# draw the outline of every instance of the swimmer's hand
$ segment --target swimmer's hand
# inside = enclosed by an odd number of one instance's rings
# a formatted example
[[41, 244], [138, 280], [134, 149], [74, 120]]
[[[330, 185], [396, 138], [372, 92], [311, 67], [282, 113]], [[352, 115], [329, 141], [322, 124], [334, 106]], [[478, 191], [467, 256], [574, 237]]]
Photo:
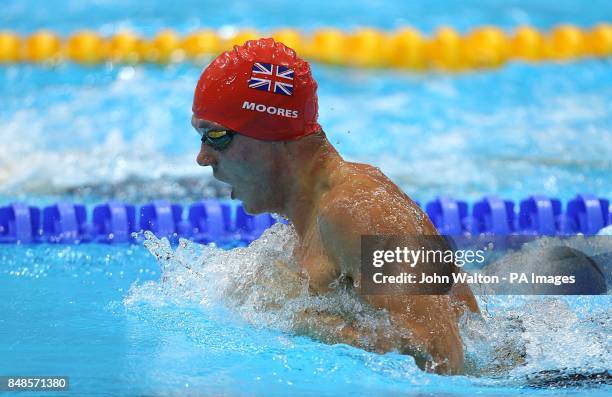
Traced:
[[297, 270], [289, 268], [286, 263], [280, 260], [276, 260], [275, 265], [282, 275], [293, 279], [297, 282], [302, 282], [308, 278], [306, 273], [302, 270]]
[[294, 314], [293, 323], [293, 330], [296, 334], [308, 336], [328, 344], [342, 343], [366, 349], [368, 347], [364, 338], [361, 337], [357, 328], [344, 318], [338, 315], [326, 312], [319, 311], [312, 309], [304, 309]]

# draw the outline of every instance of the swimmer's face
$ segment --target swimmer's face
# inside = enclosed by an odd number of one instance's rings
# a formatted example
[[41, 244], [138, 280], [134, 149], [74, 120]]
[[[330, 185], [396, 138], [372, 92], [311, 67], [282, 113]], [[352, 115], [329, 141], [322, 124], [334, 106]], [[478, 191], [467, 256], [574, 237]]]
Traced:
[[[257, 140], [238, 133], [233, 138], [228, 147], [222, 150], [216, 150], [207, 144], [201, 143], [200, 151], [197, 157], [197, 163], [201, 166], [211, 166], [213, 171], [213, 177], [232, 186], [232, 197], [243, 201], [243, 205], [246, 211], [253, 214], [276, 211], [281, 199], [274, 193], [279, 191], [277, 187], [279, 171], [277, 158], [278, 154], [275, 148], [276, 143]], [[192, 124], [195, 129], [230, 130], [223, 126], [213, 122], [197, 118], [193, 115]]]

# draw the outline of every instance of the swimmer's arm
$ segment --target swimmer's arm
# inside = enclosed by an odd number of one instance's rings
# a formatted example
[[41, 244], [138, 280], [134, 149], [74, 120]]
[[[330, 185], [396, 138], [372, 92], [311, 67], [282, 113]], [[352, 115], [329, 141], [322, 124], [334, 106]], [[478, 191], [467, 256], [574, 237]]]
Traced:
[[312, 309], [304, 309], [294, 314], [293, 323], [293, 331], [300, 335], [305, 335], [330, 344], [342, 343], [366, 349], [366, 340], [360, 336], [358, 330], [342, 317], [331, 313], [317, 311]]
[[391, 351], [399, 351], [403, 354], [408, 354], [414, 357], [416, 362], [419, 367], [423, 368], [427, 367], [428, 363], [431, 359], [426, 350], [414, 341], [409, 341], [399, 334], [391, 333], [394, 336], [386, 336], [381, 338], [380, 335], [365, 332], [358, 327], [353, 325], [343, 317], [333, 314], [324, 312], [320, 312], [310, 309], [306, 309], [299, 312], [294, 315], [293, 329], [297, 334], [308, 336], [326, 343], [333, 344], [341, 343], [353, 346], [369, 351], [373, 351], [382, 354]]
[[[293, 331], [300, 335], [305, 335], [332, 344], [339, 343], [343, 343], [366, 348], [361, 345], [362, 338], [359, 338], [358, 331], [341, 316], [326, 312], [319, 311], [312, 309], [303, 309], [295, 313], [292, 323]], [[300, 284], [306, 276], [303, 272], [299, 272], [290, 268], [280, 260], [275, 262], [276, 267], [288, 277], [293, 278]]]
[[[390, 222], [386, 222], [386, 219], [398, 219], [387, 214], [389, 210], [381, 203], [375, 204], [366, 203], [369, 207], [362, 203], [347, 203], [344, 199], [331, 197], [328, 204], [322, 207], [318, 220], [319, 230], [323, 247], [328, 257], [332, 260], [342, 273], [350, 277], [356, 286], [360, 283], [361, 269], [361, 237], [367, 235], [386, 236], [417, 235], [422, 233], [416, 231], [414, 225], [407, 221], [400, 225]], [[432, 229], [425, 227], [424, 233], [437, 234], [432, 225]], [[336, 193], [336, 196], [346, 194], [350, 197], [351, 191]], [[388, 240], [389, 248], [392, 248], [392, 244], [398, 242]], [[405, 271], [415, 271], [409, 268]]]
[[[399, 235], [403, 232], [397, 229], [397, 225], [388, 225], [384, 224], [368, 225], [359, 222], [359, 209], [331, 205], [321, 212], [319, 226], [324, 248], [330, 259], [338, 265], [342, 272], [352, 279], [356, 290], [365, 301], [375, 308], [388, 310], [397, 324], [401, 324], [412, 332], [412, 336], [404, 341], [402, 349], [405, 353], [414, 356], [420, 366], [439, 373], [460, 373], [463, 369], [463, 354], [461, 341], [455, 321], [438, 299], [448, 299], [447, 295], [439, 297], [414, 295], [406, 296], [387, 296], [363, 294], [360, 287], [361, 235]], [[371, 208], [360, 209], [366, 219]], [[426, 228], [425, 233], [437, 234], [435, 229]], [[406, 234], [417, 234], [415, 230], [404, 230]], [[439, 325], [435, 330], [430, 329], [433, 322]], [[429, 359], [422, 360], [429, 354]]]

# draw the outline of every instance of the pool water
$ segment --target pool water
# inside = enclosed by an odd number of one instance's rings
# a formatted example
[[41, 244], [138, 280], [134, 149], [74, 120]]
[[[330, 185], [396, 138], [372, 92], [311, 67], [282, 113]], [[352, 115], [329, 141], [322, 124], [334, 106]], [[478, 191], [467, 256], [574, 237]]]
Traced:
[[[393, 353], [379, 355], [345, 345], [328, 345], [291, 332], [291, 315], [301, 308], [329, 309], [353, 314], [364, 327], [379, 325], [384, 319], [361, 306], [356, 298], [340, 293], [325, 297], [312, 297], [305, 293], [292, 297], [292, 291], [304, 286], [288, 278], [275, 266], [275, 260], [286, 260], [295, 236], [289, 226], [277, 224], [249, 247], [227, 250], [183, 242], [175, 249], [151, 236], [146, 244], [150, 252], [141, 246], [79, 245], [75, 246], [41, 245], [29, 247], [4, 246], [0, 255], [0, 298], [4, 305], [0, 322], [0, 374], [70, 374], [73, 395], [202, 395], [296, 395], [444, 395], [575, 394], [581, 390], [590, 395], [609, 395], [612, 386], [601, 386], [602, 381], [610, 383], [610, 328], [612, 324], [609, 296], [557, 297], [479, 297], [484, 318], [467, 320], [462, 326], [468, 372], [466, 376], [444, 377], [420, 372], [411, 357]], [[572, 380], [576, 372], [587, 379]]]
[[[327, 345], [291, 331], [292, 314], [303, 307], [328, 308], [354, 313], [365, 328], [385, 322], [384, 314], [371, 313], [352, 296], [306, 297], [300, 280], [287, 279], [274, 262], [286, 258], [295, 239], [289, 226], [278, 224], [250, 247], [231, 250], [183, 243], [175, 249], [152, 237], [142, 245], [0, 245], [0, 375], [70, 375], [73, 395], [203, 395], [330, 395], [609, 395], [612, 343], [610, 296], [558, 297], [480, 297], [483, 319], [465, 319], [461, 327], [469, 370], [466, 376], [443, 377], [421, 372], [410, 357], [393, 353], [378, 355], [344, 345]], [[612, 198], [612, 134], [612, 64], [609, 59], [559, 64], [510, 64], [502, 69], [456, 75], [348, 69], [313, 64], [313, 73], [319, 83], [320, 123], [345, 158], [377, 165], [413, 198], [426, 202], [441, 193], [472, 201], [489, 192], [515, 201], [537, 192], [567, 200], [577, 192], [590, 191], [602, 197]], [[205, 197], [227, 197], [227, 187], [213, 180], [211, 172], [194, 164], [199, 139], [190, 126], [192, 94], [202, 66], [183, 64], [166, 67], [105, 65], [88, 67], [66, 64], [51, 68], [28, 65], [0, 66], [0, 204], [21, 200], [41, 206], [63, 198], [93, 204], [112, 198], [141, 203], [162, 197], [186, 204]], [[544, 30], [564, 21], [584, 27], [612, 19], [612, 4], [605, 1], [490, 1], [363, 4], [303, 2], [287, 13], [285, 4], [225, 2], [222, 10], [211, 2], [175, 1], [170, 8], [166, 2], [46, 2], [44, 7], [31, 0], [3, 5], [2, 26], [25, 34], [44, 26], [64, 35], [85, 27], [107, 35], [123, 27], [148, 36], [167, 26], [182, 33], [204, 26], [230, 31], [247, 26], [269, 31], [285, 25], [309, 31], [324, 25], [350, 29], [363, 24], [389, 30], [408, 23], [427, 33], [446, 23], [463, 32], [486, 23], [508, 29], [525, 22]], [[274, 289], [262, 281], [263, 275], [276, 284]]]
[[[319, 83], [320, 123], [346, 159], [375, 164], [414, 198], [425, 202], [442, 193], [472, 201], [490, 192], [516, 201], [537, 192], [567, 200], [581, 190], [612, 198], [609, 176], [612, 165], [612, 65], [610, 59], [590, 59], [572, 63], [511, 64], [496, 70], [451, 75], [433, 72], [418, 74], [401, 71], [362, 70], [313, 65], [313, 74]], [[206, 195], [225, 195], [224, 186], [214, 182], [210, 171], [194, 166], [198, 139], [190, 124], [193, 89], [203, 67], [186, 63], [168, 67], [107, 65], [88, 67], [66, 64], [53, 68], [25, 65], [0, 67], [0, 125], [5, 150], [0, 151], [0, 198], [18, 198], [42, 204], [64, 197], [93, 203], [111, 197], [139, 202], [162, 197], [192, 202]], [[444, 2], [417, 5], [401, 2], [355, 7], [341, 2], [331, 9], [311, 1], [281, 18], [276, 13], [268, 14], [268, 3], [228, 2], [222, 11], [207, 2], [176, 2], [170, 11], [162, 2], [123, 2], [121, 8], [111, 2], [61, 2], [44, 8], [24, 0], [2, 10], [3, 27], [26, 33], [45, 26], [63, 35], [86, 27], [107, 35], [125, 27], [147, 36], [166, 26], [182, 33], [201, 27], [214, 27], [228, 32], [249, 25], [267, 33], [283, 26], [294, 26], [308, 32], [325, 24], [350, 29], [363, 24], [389, 30], [408, 23], [428, 34], [441, 24], [449, 24], [464, 33], [477, 26], [492, 24], [509, 30], [524, 22], [546, 30], [563, 21], [587, 28], [601, 21], [612, 21], [612, 6], [606, 1], [510, 1], [502, 5], [492, 1]]]

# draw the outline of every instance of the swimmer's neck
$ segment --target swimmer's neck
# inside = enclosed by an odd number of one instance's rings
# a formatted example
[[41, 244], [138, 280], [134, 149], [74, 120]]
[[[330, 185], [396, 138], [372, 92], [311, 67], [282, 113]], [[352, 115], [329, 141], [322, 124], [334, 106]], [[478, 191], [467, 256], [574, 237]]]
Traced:
[[301, 141], [299, 145], [288, 145], [286, 153], [286, 168], [280, 186], [283, 186], [283, 208], [281, 213], [289, 218], [295, 228], [300, 240], [304, 238], [316, 215], [319, 200], [331, 187], [330, 177], [333, 171], [343, 164], [344, 160], [326, 138], [311, 141], [311, 143]]

